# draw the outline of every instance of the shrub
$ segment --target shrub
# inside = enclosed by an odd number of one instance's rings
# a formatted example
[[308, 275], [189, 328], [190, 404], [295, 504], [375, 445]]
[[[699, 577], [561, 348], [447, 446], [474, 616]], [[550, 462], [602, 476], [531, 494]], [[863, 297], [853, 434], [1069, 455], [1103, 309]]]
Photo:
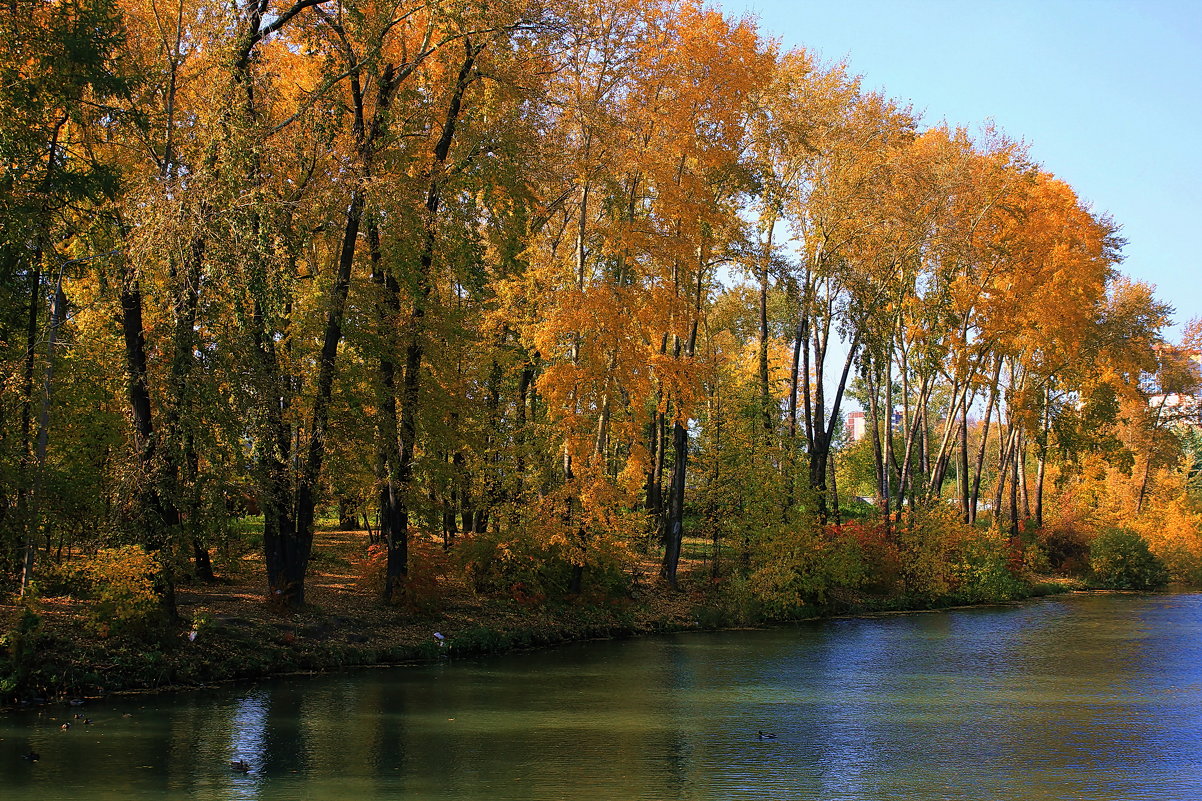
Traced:
[[508, 594], [520, 602], [537, 604], [554, 594], [563, 594], [570, 580], [571, 566], [560, 549], [514, 531], [502, 532], [490, 531], [464, 536], [457, 548], [463, 567], [476, 592], [482, 594]]
[[[447, 590], [447, 557], [440, 547], [428, 540], [415, 538], [410, 541], [406, 576], [398, 597], [393, 602], [411, 612], [423, 614], [433, 614], [443, 608]], [[372, 591], [379, 596], [383, 596], [387, 566], [387, 547], [383, 544], [375, 544], [368, 547], [366, 556], [358, 565], [359, 585]]]
[[581, 578], [579, 598], [589, 602], [604, 602], [630, 595], [634, 561], [629, 542], [641, 532], [646, 518], [640, 513], [614, 511], [611, 505], [590, 497], [585, 505], [562, 493], [554, 493], [525, 506], [501, 506], [496, 516], [497, 528], [464, 536], [457, 549], [464, 570], [477, 593], [506, 594], [522, 603], [537, 604], [549, 598], [570, 596], [574, 575]]
[[1010, 567], [1012, 559], [1011, 546], [1005, 536], [994, 530], [976, 530], [965, 526], [966, 530], [960, 538], [951, 564], [952, 594], [957, 600], [970, 603], [977, 603], [1007, 600], [1020, 596], [1024, 586], [1015, 576]]
[[769, 530], [756, 543], [754, 569], [749, 581], [750, 590], [767, 618], [786, 619], [797, 616], [806, 605], [825, 605], [832, 591], [860, 589], [872, 578], [862, 545], [854, 536], [821, 537], [805, 527], [780, 526]]
[[1151, 552], [1162, 560], [1169, 572], [1171, 580], [1202, 587], [1202, 515], [1185, 496], [1184, 482], [1179, 480], [1161, 488], [1149, 500], [1143, 513], [1130, 524], [1146, 541]]
[[1087, 532], [1074, 527], [1060, 525], [1046, 527], [1038, 534], [1038, 544], [1043, 552], [1049, 569], [1065, 574], [1080, 573], [1087, 566], [1089, 549], [1087, 542]]
[[1007, 600], [1021, 594], [1022, 584], [1014, 573], [1023, 567], [1023, 553], [1019, 543], [1011, 543], [1006, 536], [995, 530], [986, 530], [964, 523], [955, 509], [947, 506], [916, 510], [897, 526], [896, 534], [905, 596], [913, 601], [928, 602], [950, 599], [960, 602], [977, 603]]
[[1161, 559], [1150, 552], [1147, 542], [1136, 532], [1125, 528], [1110, 528], [1097, 535], [1091, 544], [1090, 561], [1094, 582], [1097, 586], [1109, 589], [1140, 590], [1153, 590], [1165, 586], [1169, 580], [1169, 573]]
[[894, 533], [898, 549], [901, 582], [904, 594], [915, 601], [929, 602], [946, 596], [954, 590], [955, 580], [951, 572], [960, 540], [967, 534], [952, 510], [936, 508], [916, 510], [903, 516], [908, 519], [898, 521]]
[[155, 559], [141, 547], [132, 545], [101, 550], [76, 562], [73, 567], [77, 574], [84, 582], [94, 603], [89, 611], [88, 627], [102, 636], [110, 634], [143, 634], [162, 623], [162, 611], [153, 581], [157, 568]]
[[827, 525], [825, 534], [829, 540], [853, 551], [863, 570], [861, 583], [866, 591], [884, 595], [894, 593], [901, 574], [901, 565], [897, 545], [886, 536], [883, 523], [852, 520], [840, 525]]

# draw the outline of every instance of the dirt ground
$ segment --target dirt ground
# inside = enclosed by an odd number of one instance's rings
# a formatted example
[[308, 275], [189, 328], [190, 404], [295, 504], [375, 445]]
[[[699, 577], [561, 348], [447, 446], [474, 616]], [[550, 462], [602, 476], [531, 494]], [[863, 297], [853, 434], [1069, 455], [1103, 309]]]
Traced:
[[[323, 629], [354, 642], [371, 645], [418, 645], [432, 640], [435, 630], [449, 638], [462, 631], [482, 626], [504, 629], [535, 625], [554, 625], [566, 615], [572, 617], [572, 601], [549, 606], [531, 599], [478, 596], [440, 543], [422, 539], [411, 545], [411, 561], [417, 565], [418, 598], [396, 607], [382, 604], [382, 563], [367, 554], [368, 533], [361, 531], [319, 531], [316, 536], [306, 584], [306, 603], [304, 609], [286, 612], [266, 602], [265, 576], [261, 553], [251, 553], [218, 566], [219, 582], [181, 584], [177, 591], [177, 606], [182, 620], [195, 620], [198, 611], [212, 619], [245, 620], [265, 625]], [[658, 563], [647, 558], [636, 566], [640, 579], [631, 598], [616, 600], [613, 607], [638, 618], [686, 621], [697, 598], [685, 591], [670, 591], [662, 582], [645, 578], [657, 575]], [[681, 560], [682, 587], [690, 584], [689, 576], [705, 566], [698, 560]]]
[[[37, 600], [38, 628], [24, 646], [0, 643], [0, 684], [9, 686], [0, 704], [129, 690], [181, 687], [285, 673], [328, 671], [350, 666], [419, 661], [451, 654], [475, 654], [544, 646], [571, 641], [695, 627], [709, 565], [698, 559], [681, 560], [681, 587], [696, 586], [696, 591], [670, 589], [656, 577], [659, 565], [650, 557], [635, 566], [631, 594], [617, 598], [569, 598], [548, 601], [519, 591], [495, 596], [475, 593], [451, 554], [429, 539], [411, 545], [410, 596], [400, 605], [382, 604], [382, 556], [370, 554], [366, 531], [318, 531], [306, 581], [306, 604], [294, 611], [268, 603], [262, 553], [255, 549], [234, 553], [218, 549], [214, 555], [215, 583], [181, 580], [175, 590], [179, 625], [144, 635], [98, 633], [92, 600], [50, 594]], [[13, 631], [24, 608], [14, 601], [0, 605], [5, 630]]]

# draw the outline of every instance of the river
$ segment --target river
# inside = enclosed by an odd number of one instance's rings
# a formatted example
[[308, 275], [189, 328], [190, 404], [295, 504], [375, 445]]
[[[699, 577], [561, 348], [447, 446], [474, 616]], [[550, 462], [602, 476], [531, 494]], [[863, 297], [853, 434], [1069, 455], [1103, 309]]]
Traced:
[[[64, 705], [0, 714], [0, 798], [4, 801], [120, 799], [310, 799], [328, 801], [387, 799], [569, 799], [576, 801], [615, 799], [1082, 799], [1202, 799], [1202, 594], [1061, 596], [1010, 606], [820, 622], [771, 630], [682, 634], [626, 641], [589, 643], [530, 653], [316, 677], [297, 677], [183, 693], [105, 699], [77, 709]], [[246, 760], [249, 773], [230, 770], [230, 760]], [[21, 758], [32, 749], [41, 756], [36, 763]]]

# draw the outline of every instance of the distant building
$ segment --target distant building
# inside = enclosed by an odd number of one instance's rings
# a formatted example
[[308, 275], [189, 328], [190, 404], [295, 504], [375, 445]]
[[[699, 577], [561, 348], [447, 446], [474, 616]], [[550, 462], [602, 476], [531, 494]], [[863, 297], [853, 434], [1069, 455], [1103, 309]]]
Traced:
[[[1202, 396], [1186, 393], [1152, 394], [1148, 399], [1149, 407], [1160, 410], [1160, 415], [1172, 422], [1197, 427], [1202, 425]], [[1196, 365], [1195, 372], [1202, 373], [1202, 350], [1175, 348], [1171, 346], [1159, 346], [1157, 350], [1171, 350], [1186, 357]]]
[[865, 436], [866, 430], [866, 413], [863, 411], [853, 411], [848, 414], [846, 420], [846, 429], [848, 436], [850, 442], [857, 442]]
[[[867, 417], [865, 411], [854, 411], [849, 413], [846, 418], [846, 432], [850, 443], [857, 442], [867, 434]], [[906, 426], [902, 411], [894, 411], [892, 418], [892, 427], [894, 432], [904, 431]]]

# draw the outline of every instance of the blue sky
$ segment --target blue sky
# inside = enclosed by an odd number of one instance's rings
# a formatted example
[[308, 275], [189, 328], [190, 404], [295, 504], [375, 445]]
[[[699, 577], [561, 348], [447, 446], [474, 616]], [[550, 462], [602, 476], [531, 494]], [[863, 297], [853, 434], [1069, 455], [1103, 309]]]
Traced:
[[1033, 158], [1073, 187], [1097, 211], [1111, 214], [1128, 240], [1122, 272], [1157, 286], [1158, 297], [1176, 307], [1175, 328], [1165, 333], [1173, 339], [1186, 319], [1202, 315], [1202, 75], [1202, 0], [849, 0], [845, 4], [807, 0], [722, 0], [718, 5], [730, 14], [758, 16], [761, 31], [787, 47], [802, 45], [830, 63], [846, 58], [852, 71], [863, 76], [865, 87], [911, 103], [930, 125], [941, 121], [976, 128], [989, 119], [1011, 137], [1026, 142]]

